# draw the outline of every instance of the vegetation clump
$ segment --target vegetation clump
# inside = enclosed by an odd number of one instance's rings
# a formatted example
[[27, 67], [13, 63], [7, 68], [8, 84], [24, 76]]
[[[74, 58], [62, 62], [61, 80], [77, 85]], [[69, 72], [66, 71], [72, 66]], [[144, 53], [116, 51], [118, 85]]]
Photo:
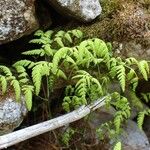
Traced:
[[[35, 34], [36, 38], [29, 42], [39, 45], [39, 48], [23, 52], [23, 54], [37, 58], [34, 60], [19, 60], [12, 66], [17, 72], [17, 77], [12, 75], [10, 69], [4, 66], [0, 66], [4, 74], [1, 79], [2, 90], [5, 94], [7, 81], [11, 83], [10, 85], [14, 88], [17, 101], [20, 97], [22, 91], [25, 95], [28, 108], [30, 111], [32, 107], [32, 95], [34, 94], [47, 101], [49, 105], [48, 107], [51, 106], [51, 94], [60, 80], [66, 80], [65, 88], [65, 94], [63, 100], [62, 107], [67, 113], [83, 105], [86, 105], [103, 96], [107, 97], [105, 101], [107, 107], [113, 106], [116, 110], [114, 117], [114, 119], [107, 123], [102, 124], [98, 131], [100, 135], [105, 135], [103, 128], [106, 128], [111, 138], [115, 138], [120, 134], [123, 123], [130, 118], [131, 112], [133, 108], [132, 101], [134, 100], [134, 104], [138, 103], [138, 104], [142, 105], [138, 99], [128, 100], [126, 96], [126, 89], [130, 90], [130, 92], [135, 93], [135, 90], [138, 84], [138, 81], [141, 76], [147, 81], [150, 73], [148, 61], [144, 60], [139, 61], [132, 57], [123, 59], [123, 58], [113, 56], [112, 47], [110, 43], [107, 43], [98, 38], [85, 39], [82, 32], [79, 30], [74, 29], [74, 30], [54, 32], [52, 30], [45, 32], [39, 30]], [[114, 81], [118, 81], [121, 90], [120, 93], [115, 92], [109, 93], [108, 89], [109, 83]], [[141, 129], [145, 115], [150, 115], [150, 109], [143, 110], [143, 107], [141, 107], [138, 119], [138, 124]], [[66, 134], [65, 139], [66, 143], [68, 144], [69, 133], [74, 134], [72, 130]], [[48, 111], [51, 115], [51, 110]], [[147, 98], [147, 104], [149, 101]], [[31, 75], [28, 73], [31, 72]], [[120, 143], [116, 145], [120, 145]]]

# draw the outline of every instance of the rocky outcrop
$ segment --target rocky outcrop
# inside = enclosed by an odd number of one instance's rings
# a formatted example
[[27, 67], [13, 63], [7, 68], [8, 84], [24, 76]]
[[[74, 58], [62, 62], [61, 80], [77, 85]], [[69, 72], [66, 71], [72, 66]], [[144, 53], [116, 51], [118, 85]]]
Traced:
[[0, 0], [0, 44], [7, 43], [7, 42], [15, 40], [25, 35], [31, 34], [34, 31], [38, 29], [40, 25], [37, 17], [35, 11], [35, 0]]
[[20, 125], [23, 120], [24, 117], [27, 113], [26, 105], [25, 104], [25, 100], [23, 96], [21, 98], [21, 102], [16, 102], [14, 98], [10, 96], [2, 100], [0, 100], [0, 135], [11, 132], [17, 127]]
[[75, 18], [78, 20], [82, 21], [87, 22], [91, 21], [101, 14], [102, 9], [101, 8], [99, 1], [100, 0], [48, 0], [52, 6], [62, 14]]

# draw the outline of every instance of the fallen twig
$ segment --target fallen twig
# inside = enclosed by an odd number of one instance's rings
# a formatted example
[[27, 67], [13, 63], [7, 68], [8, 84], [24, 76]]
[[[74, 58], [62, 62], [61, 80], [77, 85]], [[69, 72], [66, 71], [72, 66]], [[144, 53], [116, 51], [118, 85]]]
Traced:
[[90, 113], [91, 112], [104, 105], [105, 105], [105, 101], [106, 97], [102, 97], [104, 98], [99, 99], [91, 104], [86, 106], [82, 106], [78, 109], [71, 112], [62, 116], [52, 119], [48, 121], [43, 122], [29, 127], [16, 131], [13, 132], [5, 135], [0, 136], [0, 149], [6, 148], [13, 145], [39, 135], [58, 128], [70, 123], [71, 123], [80, 119], [84, 117]]

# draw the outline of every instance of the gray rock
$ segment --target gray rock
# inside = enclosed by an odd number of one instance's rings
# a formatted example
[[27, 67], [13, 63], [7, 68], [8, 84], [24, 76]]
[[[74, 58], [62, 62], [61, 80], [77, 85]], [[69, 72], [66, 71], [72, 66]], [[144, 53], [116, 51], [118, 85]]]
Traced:
[[143, 126], [143, 129], [148, 137], [150, 143], [150, 116], [148, 116], [146, 117], [145, 118]]
[[0, 102], [0, 135], [5, 134], [11, 132], [17, 127], [20, 125], [23, 120], [24, 117], [27, 113], [27, 109], [25, 104], [25, 100], [23, 96], [21, 98], [21, 102], [17, 102], [12, 98], [6, 98], [5, 100], [1, 101]]
[[99, 0], [48, 0], [52, 6], [62, 14], [75, 18], [78, 20], [82, 21], [87, 22], [91, 21], [101, 14], [102, 9], [100, 5]]
[[123, 132], [120, 138], [121, 138], [123, 145], [123, 149], [126, 150], [150, 150], [150, 145], [147, 137], [143, 131], [139, 129], [136, 123], [132, 121], [129, 120], [127, 125], [124, 128], [125, 132]]
[[35, 8], [35, 0], [0, 0], [0, 45], [7, 42], [15, 40], [25, 35], [31, 34], [34, 31], [38, 29], [40, 25], [39, 22], [38, 18], [36, 17]]
[[[140, 130], [135, 122], [131, 120], [129, 120], [127, 124], [124, 124], [123, 131], [120, 137], [123, 146], [123, 150], [150, 150], [150, 145], [147, 137], [145, 133], [141, 130]], [[92, 111], [91, 116], [88, 123], [89, 123], [91, 129], [93, 129], [93, 130], [99, 127], [100, 127], [101, 124], [109, 121], [113, 119], [114, 113], [116, 112], [114, 108], [112, 106], [108, 111], [104, 106], [103, 108], [98, 110], [99, 111], [93, 112]], [[110, 140], [110, 143], [106, 143], [105, 147], [108, 149], [112, 150], [115, 143], [114, 144], [114, 140]], [[99, 140], [97, 136], [98, 135], [95, 135], [95, 139]], [[91, 137], [89, 136], [88, 136], [89, 138]], [[107, 135], [106, 133], [105, 135]]]

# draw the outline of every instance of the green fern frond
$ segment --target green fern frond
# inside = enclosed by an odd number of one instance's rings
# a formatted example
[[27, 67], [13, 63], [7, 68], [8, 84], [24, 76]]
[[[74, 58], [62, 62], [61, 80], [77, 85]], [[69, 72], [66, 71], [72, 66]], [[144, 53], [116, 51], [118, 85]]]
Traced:
[[44, 35], [46, 38], [50, 39], [54, 32], [55, 31], [49, 30], [45, 32]]
[[31, 39], [29, 43], [40, 44], [45, 44], [50, 43], [43, 39], [33, 39], [32, 41]]
[[132, 65], [137, 65], [138, 63], [138, 61], [133, 57], [129, 57], [131, 58], [127, 58], [125, 61], [129, 66]]
[[38, 65], [36, 65], [36, 66], [32, 68], [32, 79], [35, 87], [35, 91], [36, 95], [38, 95], [40, 91], [42, 79], [41, 71], [42, 65], [40, 64]]
[[33, 86], [27, 85], [22, 88], [22, 89], [25, 97], [27, 109], [30, 111], [32, 107], [32, 96], [33, 90]]
[[144, 99], [147, 104], [150, 100], [150, 93], [141, 93], [142, 98]]
[[117, 73], [117, 77], [119, 81], [123, 92], [125, 91], [126, 75], [125, 72], [125, 67], [122, 65], [120, 65], [116, 67]]
[[35, 49], [33, 50], [28, 51], [21, 53], [24, 55], [30, 55], [33, 56], [31, 55], [35, 56], [33, 55], [44, 56], [45, 55], [45, 51], [42, 49]]
[[133, 92], [134, 90], [135, 92], [137, 85], [138, 87], [138, 79], [139, 81], [138, 77], [133, 78], [130, 82], [132, 85]]
[[60, 49], [54, 54], [52, 62], [56, 70], [58, 67], [58, 63], [59, 65], [60, 60], [66, 57], [67, 57], [67, 55], [70, 49], [68, 47], [64, 47]]
[[55, 35], [55, 37], [63, 37], [66, 32], [62, 30], [60, 31], [58, 31]]
[[2, 94], [4, 94], [6, 92], [7, 88], [7, 81], [5, 77], [5, 76], [0, 75], [0, 81], [2, 90]]
[[53, 56], [54, 52], [55, 51], [51, 48], [50, 44], [47, 44], [43, 46], [45, 53], [47, 56]]
[[21, 88], [18, 80], [13, 80], [12, 79], [11, 84], [13, 87], [15, 92], [16, 100], [19, 101], [20, 100], [21, 92]]
[[34, 62], [33, 62], [29, 60], [19, 60], [21, 61], [17, 61], [14, 65], [13, 63], [13, 67], [19, 66], [28, 67], [29, 69], [33, 67], [34, 66]]
[[35, 36], [40, 36], [38, 37], [44, 36], [44, 32], [41, 30], [39, 30], [34, 33]]
[[57, 37], [53, 40], [56, 42], [57, 42], [57, 43], [61, 48], [65, 47], [63, 42], [62, 39], [63, 38]]
[[129, 80], [129, 81], [133, 79], [135, 77], [137, 77], [137, 75], [135, 71], [131, 68], [130, 69], [129, 73], [127, 73], [127, 80]]
[[72, 38], [69, 33], [65, 33], [65, 35], [64, 36], [67, 41], [71, 43], [73, 42]]
[[116, 133], [119, 133], [120, 132], [121, 124], [122, 120], [123, 122], [123, 118], [121, 112], [122, 111], [117, 111], [119, 112], [116, 112], [114, 120], [114, 124], [116, 129]]
[[138, 65], [140, 71], [143, 76], [143, 78], [147, 81], [148, 80], [149, 68], [147, 61], [143, 60], [139, 62]]
[[117, 142], [113, 149], [114, 150], [121, 150], [122, 148], [121, 149], [122, 145], [121, 147], [121, 142]]
[[138, 127], [141, 129], [142, 129], [142, 126], [144, 121], [145, 115], [145, 111], [141, 112], [139, 112], [137, 120]]
[[58, 70], [56, 75], [58, 76], [56, 77], [60, 77], [66, 80], [67, 80], [67, 77], [63, 71], [59, 69], [60, 70]]
[[80, 38], [79, 39], [83, 37], [83, 33], [79, 30], [75, 29], [74, 30], [68, 31], [68, 33], [72, 33], [74, 37], [75, 36], [76, 38]]
[[10, 76], [12, 76], [12, 73], [8, 67], [0, 65], [0, 69], [4, 74], [5, 72], [5, 75], [9, 77]]

